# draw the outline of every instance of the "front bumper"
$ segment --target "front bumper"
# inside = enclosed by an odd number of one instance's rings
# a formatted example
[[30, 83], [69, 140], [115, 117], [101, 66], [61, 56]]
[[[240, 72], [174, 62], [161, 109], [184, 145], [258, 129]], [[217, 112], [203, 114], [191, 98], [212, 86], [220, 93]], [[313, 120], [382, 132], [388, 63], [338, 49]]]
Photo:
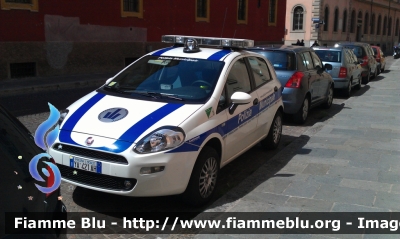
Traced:
[[[59, 166], [63, 181], [82, 187], [103, 192], [127, 196], [159, 196], [179, 194], [183, 192], [186, 188], [198, 153], [197, 151], [191, 152], [168, 153], [168, 151], [148, 154], [136, 154], [131, 148], [123, 152], [116, 155], [126, 158], [127, 164], [103, 160], [100, 158], [94, 158], [87, 155], [79, 155], [61, 151], [50, 147], [49, 152]], [[70, 157], [73, 156], [95, 161], [101, 162], [102, 166], [101, 173], [95, 173], [77, 169], [70, 167]], [[144, 167], [155, 167], [160, 166], [165, 167], [163, 171], [150, 174], [140, 174], [140, 169]], [[123, 186], [126, 180], [130, 180], [132, 186], [127, 189]], [[82, 147], [84, 150], [89, 148]]]

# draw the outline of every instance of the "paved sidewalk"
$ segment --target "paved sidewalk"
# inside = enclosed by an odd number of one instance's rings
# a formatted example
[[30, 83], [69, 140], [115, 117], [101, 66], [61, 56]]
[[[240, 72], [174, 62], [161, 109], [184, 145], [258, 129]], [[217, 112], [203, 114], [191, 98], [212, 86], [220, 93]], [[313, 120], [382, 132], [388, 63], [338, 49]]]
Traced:
[[97, 86], [104, 84], [107, 79], [115, 75], [118, 72], [114, 73], [93, 74], [79, 75], [62, 76], [46, 77], [37, 77], [18, 79], [0, 80], [0, 96], [18, 95], [22, 94], [33, 93], [56, 90], [63, 89]]
[[[370, 212], [399, 212], [400, 206], [400, 81], [398, 76], [400, 72], [400, 61], [396, 60], [380, 80], [370, 82], [364, 94], [352, 97], [346, 101], [343, 109], [331, 119], [322, 123], [318, 123], [276, 155], [252, 175], [209, 207], [208, 212]], [[323, 238], [399, 238], [398, 235], [324, 235]], [[254, 238], [322, 238], [316, 235], [253, 235]], [[198, 235], [197, 238], [249, 238], [249, 235]]]

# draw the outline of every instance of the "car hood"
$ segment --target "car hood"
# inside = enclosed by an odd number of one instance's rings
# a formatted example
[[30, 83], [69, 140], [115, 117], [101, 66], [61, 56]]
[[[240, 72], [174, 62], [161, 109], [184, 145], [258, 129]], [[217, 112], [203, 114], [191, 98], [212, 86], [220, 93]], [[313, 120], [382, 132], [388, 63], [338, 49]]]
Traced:
[[59, 138], [61, 142], [69, 142], [73, 141], [73, 135], [99, 136], [113, 140], [122, 141], [133, 143], [139, 141], [142, 137], [163, 126], [177, 126], [185, 120], [202, 106], [201, 104], [195, 104], [171, 103], [148, 101], [121, 97], [117, 97], [96, 92], [93, 92], [68, 107], [69, 112], [61, 127]]

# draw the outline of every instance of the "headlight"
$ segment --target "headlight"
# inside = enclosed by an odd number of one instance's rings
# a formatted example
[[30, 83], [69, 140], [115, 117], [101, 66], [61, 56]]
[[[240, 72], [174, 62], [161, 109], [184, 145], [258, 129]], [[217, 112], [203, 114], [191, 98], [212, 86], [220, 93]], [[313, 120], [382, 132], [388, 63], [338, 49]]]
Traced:
[[62, 123], [67, 115], [69, 111], [68, 109], [64, 109], [66, 110], [61, 110], [60, 113], [60, 117], [58, 121], [58, 125], [61, 126]]
[[179, 146], [184, 142], [185, 136], [183, 130], [177, 127], [164, 127], [149, 134], [139, 141], [134, 149], [135, 153], [143, 154], [157, 152], [175, 148]]

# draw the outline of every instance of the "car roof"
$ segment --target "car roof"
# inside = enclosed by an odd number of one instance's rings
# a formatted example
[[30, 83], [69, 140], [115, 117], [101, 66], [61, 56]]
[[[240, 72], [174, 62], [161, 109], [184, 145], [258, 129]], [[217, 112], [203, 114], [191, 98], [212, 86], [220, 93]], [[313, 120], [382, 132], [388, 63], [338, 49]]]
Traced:
[[369, 45], [368, 43], [360, 42], [339, 42], [335, 44], [342, 45], [351, 45], [362, 46]]
[[303, 46], [285, 45], [261, 45], [259, 46], [252, 47], [246, 49], [250, 51], [257, 50], [274, 51], [278, 51], [295, 52], [299, 52], [308, 51], [312, 48]]
[[317, 47], [313, 47], [314, 50], [333, 50], [340, 51], [346, 48], [342, 47], [338, 46], [340, 47], [323, 47], [319, 46]]

